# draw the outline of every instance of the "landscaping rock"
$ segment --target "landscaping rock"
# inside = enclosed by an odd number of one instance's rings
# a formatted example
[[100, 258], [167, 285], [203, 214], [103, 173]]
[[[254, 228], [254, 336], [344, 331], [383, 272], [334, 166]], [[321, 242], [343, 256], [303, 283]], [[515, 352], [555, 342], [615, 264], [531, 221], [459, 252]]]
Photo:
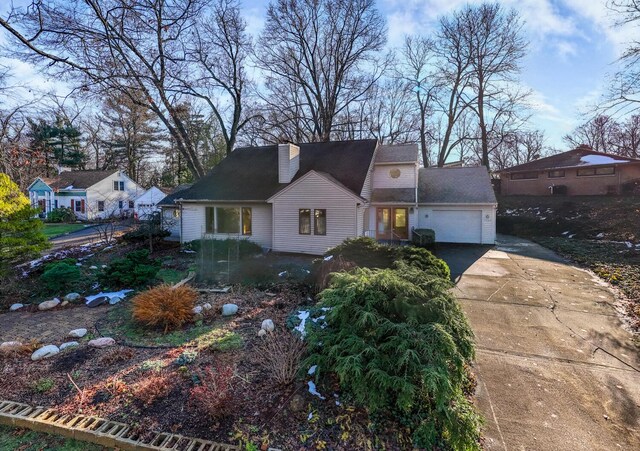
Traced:
[[224, 304], [222, 307], [222, 316], [231, 316], [236, 314], [238, 310], [238, 306], [235, 304]]
[[0, 344], [0, 350], [6, 351], [7, 350], [13, 350], [22, 346], [22, 343], [18, 341], [11, 341], [7, 342], [4, 342]]
[[66, 301], [70, 302], [74, 302], [80, 299], [81, 297], [82, 296], [78, 293], [72, 292], [73, 293], [68, 293], [68, 294], [64, 296], [63, 300]]
[[60, 345], [59, 349], [61, 351], [65, 349], [79, 346], [79, 343], [76, 341], [72, 341], [70, 342], [66, 342]]
[[87, 332], [87, 329], [83, 328], [78, 328], [80, 329], [75, 329], [69, 332], [68, 336], [70, 337], [77, 338], [81, 338], [85, 336]]
[[110, 298], [106, 296], [100, 296], [87, 301], [86, 303], [87, 307], [92, 308], [97, 307], [106, 303], [109, 302]]
[[97, 266], [93, 265], [88, 268], [92, 270], [97, 270], [98, 268]]
[[88, 345], [92, 347], [101, 348], [107, 347], [114, 346], [116, 343], [114, 339], [109, 337], [102, 337], [100, 338], [95, 339], [88, 341]]
[[260, 337], [262, 337], [266, 335], [267, 333], [267, 331], [263, 329], [261, 329], [259, 330], [257, 335]]
[[40, 303], [37, 308], [42, 311], [50, 310], [51, 309], [58, 306], [61, 302], [58, 298], [54, 298], [54, 299]]
[[210, 310], [212, 309], [212, 305], [209, 303], [204, 303], [202, 307], [206, 310]]
[[9, 309], [11, 311], [16, 311], [24, 307], [24, 305], [20, 303], [14, 303], [16, 304], [12, 304]]
[[116, 296], [109, 299], [109, 303], [110, 305], [114, 305], [122, 301], [122, 298]]
[[59, 353], [60, 349], [54, 345], [46, 345], [36, 350], [31, 356], [31, 360], [35, 361], [50, 357]]
[[266, 331], [269, 332], [273, 332], [275, 328], [274, 322], [270, 319], [267, 319], [263, 321], [261, 325], [261, 329]]
[[195, 306], [192, 310], [195, 315], [198, 315], [202, 313], [203, 309], [203, 307], [201, 306]]
[[62, 307], [63, 307], [69, 304], [69, 301], [65, 301], [67, 300], [63, 301], [60, 305]]

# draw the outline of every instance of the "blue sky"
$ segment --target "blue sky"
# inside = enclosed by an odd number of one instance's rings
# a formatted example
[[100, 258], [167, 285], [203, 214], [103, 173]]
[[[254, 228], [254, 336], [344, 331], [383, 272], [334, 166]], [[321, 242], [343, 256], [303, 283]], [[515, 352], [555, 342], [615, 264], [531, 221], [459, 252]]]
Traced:
[[[524, 86], [532, 90], [533, 115], [531, 119], [531, 127], [546, 131], [548, 145], [563, 149], [562, 136], [586, 119], [592, 105], [606, 88], [606, 77], [616, 69], [616, 61], [628, 42], [639, 38], [638, 29], [632, 25], [623, 28], [611, 27], [616, 16], [607, 6], [607, 0], [502, 0], [501, 5], [515, 8], [525, 21], [525, 33], [530, 43], [527, 56], [523, 62], [521, 80]], [[465, 4], [467, 0], [377, 0], [378, 9], [386, 17], [388, 26], [388, 46], [393, 47], [401, 45], [405, 34], [429, 34], [435, 29], [437, 18]], [[39, 74], [36, 69], [20, 62], [4, 60], [13, 67], [17, 79], [21, 84], [39, 88], [65, 90], [62, 86]], [[261, 31], [268, 0], [244, 0], [241, 5], [251, 33], [256, 36]], [[18, 0], [15, 4], [26, 4], [27, 0]], [[5, 35], [0, 35], [1, 42]]]

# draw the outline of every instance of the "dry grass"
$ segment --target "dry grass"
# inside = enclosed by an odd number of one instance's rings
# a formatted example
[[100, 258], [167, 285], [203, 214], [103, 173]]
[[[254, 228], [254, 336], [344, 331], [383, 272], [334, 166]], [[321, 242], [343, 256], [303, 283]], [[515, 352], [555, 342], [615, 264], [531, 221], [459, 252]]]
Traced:
[[171, 379], [171, 375], [163, 372], [159, 374], [155, 374], [145, 377], [141, 380], [132, 386], [132, 393], [135, 399], [139, 401], [144, 407], [148, 407], [158, 400], [167, 397], [170, 393], [174, 385]]
[[132, 300], [133, 306], [133, 318], [148, 327], [161, 328], [166, 332], [179, 328], [184, 324], [193, 320], [193, 310], [198, 294], [194, 289], [185, 285], [175, 288], [169, 285], [161, 285], [143, 292], [138, 295]]
[[258, 346], [258, 366], [267, 372], [269, 378], [279, 385], [289, 385], [294, 381], [299, 369], [300, 360], [305, 351], [305, 343], [298, 337], [286, 331], [282, 332], [277, 332], [268, 333], [262, 338], [262, 342]]

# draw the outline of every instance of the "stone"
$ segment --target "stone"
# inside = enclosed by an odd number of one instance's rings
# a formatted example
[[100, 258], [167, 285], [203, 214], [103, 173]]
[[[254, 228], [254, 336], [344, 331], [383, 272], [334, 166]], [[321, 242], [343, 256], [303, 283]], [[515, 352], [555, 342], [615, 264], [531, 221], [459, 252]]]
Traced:
[[202, 313], [203, 309], [203, 307], [201, 306], [195, 306], [192, 310], [195, 315], [198, 315]]
[[270, 319], [266, 319], [262, 322], [261, 327], [261, 329], [266, 331], [269, 332], [273, 332], [275, 328], [274, 322]]
[[64, 307], [69, 304], [69, 301], [65, 301], [67, 300], [63, 301], [60, 305], [62, 307]]
[[97, 266], [93, 265], [88, 268], [92, 270], [97, 270], [98, 268]]
[[61, 350], [61, 351], [65, 349], [79, 346], [79, 343], [76, 341], [72, 341], [70, 342], [66, 342], [60, 345], [59, 349]]
[[13, 350], [22, 346], [22, 343], [18, 341], [11, 341], [7, 342], [4, 342], [0, 344], [0, 350], [6, 351], [7, 350]]
[[109, 297], [105, 296], [101, 296], [90, 300], [86, 302], [87, 307], [92, 308], [97, 307], [106, 303], [110, 301]]
[[35, 361], [50, 357], [59, 353], [60, 349], [54, 345], [46, 345], [36, 350], [31, 356], [31, 360]]
[[114, 339], [110, 337], [102, 337], [88, 341], [88, 345], [92, 347], [101, 348], [107, 347], [114, 346], [116, 343]]
[[222, 316], [231, 316], [236, 314], [238, 310], [238, 306], [235, 304], [224, 304], [222, 307]]
[[266, 330], [262, 329], [260, 329], [257, 334], [259, 337], [263, 337], [267, 334]]
[[73, 302], [79, 300], [81, 297], [82, 296], [78, 293], [74, 292], [66, 294], [63, 299], [64, 301]]
[[11, 311], [16, 311], [24, 307], [24, 305], [20, 303], [14, 303], [16, 304], [12, 304], [9, 309]]
[[210, 310], [212, 309], [212, 305], [209, 303], [204, 303], [202, 307], [206, 310]]
[[109, 303], [110, 305], [114, 305], [122, 301], [122, 298], [117, 296], [116, 296], [109, 298]]
[[54, 298], [54, 299], [40, 303], [37, 308], [42, 311], [50, 310], [51, 309], [58, 306], [61, 302], [58, 298]]
[[87, 332], [87, 329], [83, 328], [78, 328], [80, 329], [75, 329], [69, 332], [68, 336], [74, 338], [81, 338], [85, 336]]

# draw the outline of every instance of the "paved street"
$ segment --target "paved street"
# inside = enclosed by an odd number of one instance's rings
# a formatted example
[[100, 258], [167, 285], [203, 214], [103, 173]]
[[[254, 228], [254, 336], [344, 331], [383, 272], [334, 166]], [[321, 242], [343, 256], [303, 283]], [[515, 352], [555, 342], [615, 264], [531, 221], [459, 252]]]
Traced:
[[615, 297], [608, 287], [589, 273], [567, 263], [550, 251], [528, 241], [500, 235], [496, 248], [455, 246], [441, 249], [436, 253], [449, 263], [457, 281], [456, 292], [476, 334], [477, 346], [478, 403], [486, 419], [487, 449], [508, 450], [623, 450], [640, 449], [640, 350], [632, 342], [632, 335], [624, 330], [615, 309]]
[[[84, 229], [57, 237], [50, 240], [52, 248], [46, 252], [49, 252], [60, 249], [64, 247], [75, 246], [96, 242], [100, 240], [100, 232], [96, 226], [89, 226]], [[124, 225], [116, 225], [114, 228], [114, 234], [117, 235], [121, 234], [129, 230], [130, 226]]]

